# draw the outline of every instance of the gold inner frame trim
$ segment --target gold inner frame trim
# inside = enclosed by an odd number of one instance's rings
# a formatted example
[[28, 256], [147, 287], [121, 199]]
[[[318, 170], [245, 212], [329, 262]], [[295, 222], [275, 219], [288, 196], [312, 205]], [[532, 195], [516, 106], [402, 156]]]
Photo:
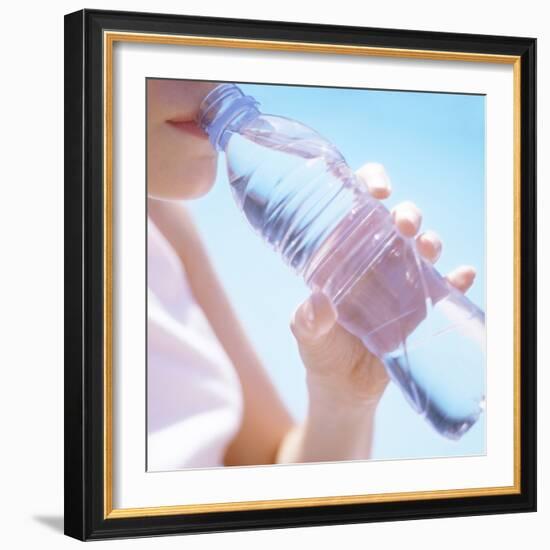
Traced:
[[[104, 203], [104, 447], [104, 518], [108, 519], [175, 515], [230, 511], [258, 510], [367, 503], [374, 503], [517, 494], [521, 492], [520, 434], [520, 315], [520, 270], [521, 174], [520, 169], [521, 147], [521, 88], [520, 57], [507, 55], [388, 48], [264, 40], [236, 39], [212, 37], [103, 31], [104, 111], [104, 175], [103, 179]], [[112, 145], [113, 123], [113, 47], [116, 42], [122, 42], [243, 49], [382, 57], [506, 64], [513, 64], [514, 128], [514, 353], [514, 484], [510, 486], [373, 494], [248, 501], [117, 509], [113, 509], [113, 442], [112, 425], [113, 397], [112, 382], [113, 368], [112, 351], [113, 239], [113, 154]]]

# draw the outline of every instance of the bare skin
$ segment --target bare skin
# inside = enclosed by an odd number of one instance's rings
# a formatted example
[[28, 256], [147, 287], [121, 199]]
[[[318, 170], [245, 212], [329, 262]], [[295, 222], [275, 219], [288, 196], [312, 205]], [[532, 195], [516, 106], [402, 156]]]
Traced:
[[[215, 83], [168, 80], [148, 80], [148, 212], [153, 221], [171, 244], [185, 267], [194, 296], [232, 362], [241, 381], [244, 399], [244, 414], [240, 430], [227, 449], [225, 465], [239, 465], [338, 460], [367, 459], [371, 453], [376, 408], [388, 383], [388, 377], [382, 363], [354, 336], [336, 323], [336, 315], [328, 299], [322, 294], [314, 294], [297, 308], [290, 323], [306, 372], [309, 404], [305, 422], [295, 425], [269, 378], [234, 311], [213, 268], [199, 236], [186, 209], [178, 200], [198, 197], [208, 192], [214, 183], [216, 171], [216, 154], [205, 136], [193, 122], [202, 98], [215, 87]], [[441, 255], [442, 243], [434, 231], [419, 233], [422, 214], [413, 203], [407, 202], [397, 206], [391, 213], [397, 228], [404, 236], [415, 237], [420, 255], [434, 263]], [[383, 166], [368, 162], [356, 173], [374, 197], [383, 200], [391, 194], [391, 184]], [[464, 292], [472, 285], [476, 270], [462, 265], [446, 277], [452, 285]]]

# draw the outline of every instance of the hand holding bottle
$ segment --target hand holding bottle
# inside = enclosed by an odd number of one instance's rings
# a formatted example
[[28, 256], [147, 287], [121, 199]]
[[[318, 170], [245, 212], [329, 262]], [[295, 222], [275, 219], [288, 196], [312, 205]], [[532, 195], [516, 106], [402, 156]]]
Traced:
[[[291, 329], [297, 341], [301, 357], [306, 369], [310, 398], [328, 400], [345, 408], [364, 407], [367, 403], [376, 406], [390, 380], [382, 362], [364, 346], [362, 341], [336, 322], [336, 314], [328, 298], [320, 292], [315, 292], [296, 309], [291, 322]], [[408, 237], [415, 237], [417, 249], [425, 260], [435, 263], [441, 254], [442, 244], [438, 235], [433, 231], [419, 232], [422, 214], [412, 202], [403, 202], [392, 211], [394, 223], [401, 234]], [[356, 173], [374, 199], [387, 199], [391, 193], [390, 181], [383, 166], [375, 163], [367, 163]], [[449, 283], [462, 292], [467, 291], [475, 279], [475, 270], [468, 266], [461, 266], [446, 276]]]

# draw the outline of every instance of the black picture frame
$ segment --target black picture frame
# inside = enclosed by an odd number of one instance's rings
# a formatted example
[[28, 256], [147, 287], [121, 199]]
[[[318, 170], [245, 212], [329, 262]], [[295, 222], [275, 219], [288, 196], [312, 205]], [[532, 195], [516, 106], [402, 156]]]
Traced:
[[[65, 430], [65, 534], [82, 540], [303, 526], [536, 511], [536, 119], [536, 39], [493, 36], [214, 18], [146, 13], [83, 10], [65, 16]], [[234, 38], [451, 52], [464, 52], [518, 56], [521, 68], [520, 245], [520, 427], [521, 489], [517, 494], [303, 507], [171, 515], [112, 518], [105, 517], [104, 466], [104, 292], [104, 228], [103, 187], [104, 151], [103, 90], [103, 32], [114, 31]]]

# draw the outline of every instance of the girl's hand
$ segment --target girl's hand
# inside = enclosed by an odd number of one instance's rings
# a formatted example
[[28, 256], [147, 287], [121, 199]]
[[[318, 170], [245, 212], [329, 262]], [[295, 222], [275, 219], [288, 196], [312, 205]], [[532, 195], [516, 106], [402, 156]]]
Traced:
[[[297, 341], [302, 359], [306, 368], [310, 401], [323, 402], [325, 406], [334, 406], [346, 410], [376, 406], [382, 395], [389, 379], [382, 362], [367, 349], [358, 338], [336, 323], [336, 314], [326, 296], [321, 293], [315, 293], [297, 308], [291, 323], [291, 329]], [[439, 257], [443, 246], [436, 232], [430, 231], [418, 234], [422, 216], [420, 211], [412, 202], [403, 202], [391, 212], [398, 231], [409, 238], [416, 235], [417, 250], [427, 260], [434, 263]], [[369, 162], [356, 173], [364, 183], [372, 196], [378, 199], [386, 199], [391, 193], [390, 181], [382, 165]], [[476, 273], [472, 267], [461, 266], [447, 276], [448, 281], [463, 293], [472, 285]]]

